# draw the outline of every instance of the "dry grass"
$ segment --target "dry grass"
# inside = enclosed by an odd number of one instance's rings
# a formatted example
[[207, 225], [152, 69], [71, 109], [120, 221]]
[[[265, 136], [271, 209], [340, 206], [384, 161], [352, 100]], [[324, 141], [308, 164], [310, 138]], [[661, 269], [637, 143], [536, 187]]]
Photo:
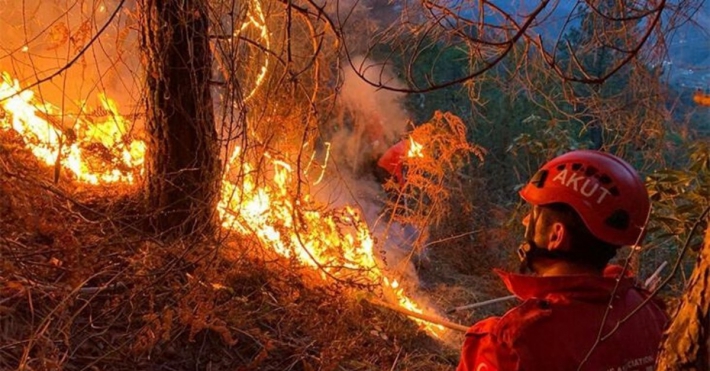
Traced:
[[[6, 133], [0, 133], [0, 273], [0, 370], [420, 370], [451, 370], [457, 362], [458, 350], [420, 332], [414, 323], [398, 313], [372, 305], [363, 299], [368, 295], [342, 286], [326, 284], [313, 273], [281, 258], [266, 258], [258, 246], [237, 237], [194, 244], [179, 242], [166, 246], [140, 231], [132, 197], [108, 190], [85, 190], [62, 180], [57, 186], [42, 179], [52, 179], [52, 171], [42, 167]], [[457, 333], [450, 340], [450, 346], [462, 339]], [[447, 283], [440, 282], [433, 285], [449, 287]]]

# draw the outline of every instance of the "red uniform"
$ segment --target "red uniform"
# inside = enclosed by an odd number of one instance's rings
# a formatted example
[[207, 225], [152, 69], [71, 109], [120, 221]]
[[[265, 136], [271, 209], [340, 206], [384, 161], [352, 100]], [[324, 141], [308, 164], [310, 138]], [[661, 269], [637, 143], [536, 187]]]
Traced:
[[[653, 370], [663, 331], [668, 319], [658, 302], [651, 300], [616, 329], [618, 322], [635, 309], [648, 297], [648, 292], [635, 286], [633, 277], [625, 277], [619, 281], [615, 298], [604, 322], [603, 318], [609, 303], [609, 296], [618, 282], [613, 273], [618, 273], [618, 269], [611, 267], [606, 270], [604, 277], [583, 275], [542, 277], [518, 275], [497, 271], [510, 291], [524, 302], [501, 317], [488, 318], [473, 325], [467, 332], [457, 371], [529, 370], [562, 371], [576, 370], [594, 345], [593, 351], [581, 369], [599, 371], [620, 371]], [[606, 339], [594, 346], [603, 321], [602, 337]], [[612, 335], [606, 338], [609, 331], [614, 331]]]
[[403, 171], [404, 163], [408, 149], [408, 141], [405, 139], [400, 141], [388, 149], [379, 159], [377, 163], [378, 166], [386, 170], [390, 175], [394, 176], [398, 184], [403, 184], [404, 180], [404, 175]]

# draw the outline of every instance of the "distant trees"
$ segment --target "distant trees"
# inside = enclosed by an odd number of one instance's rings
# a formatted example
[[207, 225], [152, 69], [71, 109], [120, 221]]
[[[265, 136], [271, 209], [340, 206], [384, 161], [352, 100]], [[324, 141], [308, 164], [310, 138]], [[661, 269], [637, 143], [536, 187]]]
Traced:
[[[621, 1], [592, 1], [578, 0], [573, 2], [543, 1], [533, 4], [523, 1], [516, 2], [480, 1], [429, 1], [409, 0], [401, 3], [402, 15], [399, 22], [389, 23], [386, 29], [375, 35], [374, 43], [391, 43], [403, 40], [402, 35], [408, 35], [403, 50], [408, 68], [404, 71], [410, 82], [418, 82], [409, 88], [415, 91], [429, 91], [451, 85], [469, 81], [491, 69], [513, 53], [516, 45], [523, 45], [530, 60], [540, 59], [563, 80], [593, 84], [600, 84], [629, 64], [651, 62], [664, 57], [666, 37], [675, 29], [688, 20], [702, 4], [703, 0], [686, 0], [651, 2]], [[430, 65], [430, 72], [422, 78], [413, 75], [418, 69], [412, 68], [419, 63], [429, 66], [424, 50], [431, 48], [432, 40], [449, 48], [468, 51], [469, 68], [457, 76], [437, 76], [436, 62]], [[574, 31], [585, 34], [585, 43], [575, 43], [567, 37]], [[593, 54], [604, 59], [603, 64], [588, 62]], [[370, 81], [374, 84], [386, 86], [382, 81]]]
[[[408, 83], [408, 87], [392, 86], [369, 75], [369, 82], [375, 86], [410, 93], [411, 111], [416, 115], [427, 116], [422, 111], [441, 109], [461, 114], [470, 123], [470, 133], [478, 132], [477, 138], [503, 138], [490, 149], [490, 156], [505, 161], [505, 150], [510, 143], [509, 133], [541, 132], [543, 126], [556, 128], [573, 136], [569, 142], [607, 150], [640, 160], [639, 165], [644, 168], [659, 159], [651, 159], [661, 146], [668, 114], [662, 101], [664, 91], [659, 79], [661, 70], [649, 68], [665, 58], [665, 41], [668, 33], [688, 18], [701, 2], [692, 0], [661, 4], [611, 1], [591, 2], [586, 1], [564, 2], [544, 1], [536, 4], [489, 1], [457, 2], [412, 0], [400, 3], [402, 17], [374, 35], [369, 49], [346, 48], [346, 52], [370, 55], [386, 64], [399, 66], [401, 75]], [[454, 103], [462, 87], [468, 91], [468, 103]], [[528, 117], [540, 118], [523, 122]], [[382, 43], [388, 46], [383, 53]]]

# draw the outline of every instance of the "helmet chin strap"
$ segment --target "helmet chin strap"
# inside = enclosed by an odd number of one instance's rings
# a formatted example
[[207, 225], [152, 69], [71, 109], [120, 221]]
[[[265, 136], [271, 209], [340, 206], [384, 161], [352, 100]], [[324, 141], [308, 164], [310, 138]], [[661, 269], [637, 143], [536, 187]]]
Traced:
[[524, 240], [519, 246], [517, 252], [520, 260], [519, 273], [526, 273], [533, 272], [532, 260], [538, 253], [541, 249], [534, 241], [535, 228], [539, 214], [539, 213], [534, 205], [525, 231]]

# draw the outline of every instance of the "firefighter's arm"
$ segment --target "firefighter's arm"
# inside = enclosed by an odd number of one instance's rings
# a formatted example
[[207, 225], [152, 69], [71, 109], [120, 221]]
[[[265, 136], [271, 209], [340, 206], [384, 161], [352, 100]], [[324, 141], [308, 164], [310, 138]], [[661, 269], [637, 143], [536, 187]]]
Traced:
[[518, 370], [518, 358], [514, 350], [506, 344], [498, 339], [494, 330], [499, 318], [489, 318], [474, 325], [467, 331], [463, 346], [457, 371], [510, 371]]

